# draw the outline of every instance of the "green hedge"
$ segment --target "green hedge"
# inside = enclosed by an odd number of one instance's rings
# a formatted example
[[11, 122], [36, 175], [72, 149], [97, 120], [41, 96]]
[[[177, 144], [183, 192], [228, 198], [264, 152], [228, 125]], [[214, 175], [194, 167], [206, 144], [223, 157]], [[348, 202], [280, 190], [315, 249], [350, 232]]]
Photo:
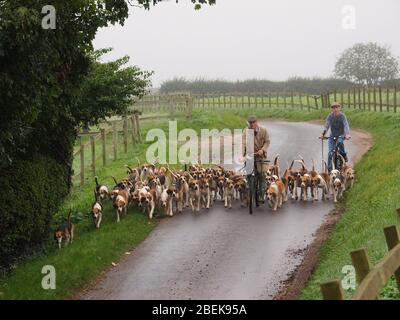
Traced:
[[52, 159], [43, 157], [38, 157], [33, 160], [16, 160], [12, 166], [2, 170], [0, 177], [0, 201], [1, 205], [0, 222], [0, 269], [6, 269], [21, 256], [30, 255], [33, 251], [41, 246], [45, 240], [49, 238], [50, 227], [53, 216], [69, 191], [69, 181], [68, 168]]

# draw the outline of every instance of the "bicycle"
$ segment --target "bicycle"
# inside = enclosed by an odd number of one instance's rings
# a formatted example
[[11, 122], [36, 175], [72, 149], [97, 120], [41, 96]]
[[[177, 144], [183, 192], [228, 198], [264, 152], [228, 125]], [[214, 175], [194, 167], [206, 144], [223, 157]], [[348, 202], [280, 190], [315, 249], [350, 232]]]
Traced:
[[338, 143], [339, 138], [345, 139], [345, 137], [341, 135], [337, 136], [323, 137], [324, 138], [319, 137], [319, 139], [322, 139], [322, 152], [323, 170], [324, 168], [324, 162], [323, 145], [323, 141], [332, 138], [334, 142], [334, 147], [332, 151], [328, 155], [328, 159], [330, 158], [334, 168], [340, 171], [344, 164], [344, 158], [340, 152], [339, 148]]
[[[247, 180], [248, 203], [249, 210], [249, 214], [253, 214], [253, 206], [259, 207], [259, 202], [260, 194], [262, 194], [262, 190], [260, 190], [261, 183], [260, 178], [260, 174], [257, 174], [257, 163], [261, 163], [263, 164], [270, 163], [270, 160], [255, 160], [255, 159], [251, 157], [247, 159], [249, 160], [253, 160], [254, 162], [253, 168], [251, 172], [246, 174]], [[246, 162], [245, 161], [245, 166], [240, 170], [242, 170], [247, 167], [246, 166]]]

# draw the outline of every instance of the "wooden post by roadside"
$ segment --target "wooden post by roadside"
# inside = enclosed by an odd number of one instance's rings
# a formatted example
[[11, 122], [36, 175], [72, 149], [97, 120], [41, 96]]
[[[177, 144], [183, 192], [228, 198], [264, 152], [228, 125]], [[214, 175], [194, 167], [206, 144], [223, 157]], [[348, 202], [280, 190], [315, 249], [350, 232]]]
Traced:
[[395, 211], [397, 211], [397, 225], [399, 229], [400, 227], [400, 208], [399, 208]]
[[345, 294], [341, 284], [341, 280], [340, 279], [336, 279], [331, 281], [325, 282], [320, 285], [322, 295], [324, 300], [344, 300], [345, 296]]
[[272, 108], [272, 101], [271, 92], [268, 92], [269, 107], [270, 108]]
[[96, 174], [96, 161], [95, 144], [95, 140], [94, 136], [90, 136], [91, 152], [92, 160], [92, 170], [93, 178]]
[[370, 88], [368, 85], [367, 89], [368, 99], [368, 110], [371, 111], [371, 101], [370, 92]]
[[113, 150], [114, 160], [117, 160], [117, 153], [118, 137], [117, 124], [115, 120], [113, 123]]
[[382, 95], [382, 87], [380, 86], [378, 87], [379, 93], [379, 102], [380, 112], [384, 111], [383, 110], [383, 106]]
[[80, 185], [83, 186], [84, 184], [85, 175], [84, 172], [84, 150], [85, 146], [84, 146], [82, 137], [80, 137]]
[[362, 87], [363, 102], [363, 108], [365, 111], [366, 107], [366, 97], [365, 86]]
[[389, 97], [389, 88], [387, 88], [386, 93], [386, 98], [387, 108], [387, 112], [391, 111], [390, 110]]
[[[291, 92], [291, 102], [292, 108], [293, 110], [295, 106], [294, 103], [294, 94], [292, 90]], [[300, 99], [301, 101], [301, 97], [300, 95]]]
[[125, 154], [127, 153], [128, 149], [128, 125], [127, 116], [125, 115], [123, 120], [123, 124], [124, 146], [124, 150]]
[[344, 93], [342, 89], [341, 94], [341, 101], [340, 102], [343, 107], [344, 101]]
[[397, 86], [395, 86], [394, 89], [394, 111], [396, 114], [397, 110]]
[[348, 106], [350, 110], [351, 108], [351, 92], [349, 87], [347, 94]]
[[310, 97], [308, 93], [306, 97], [307, 97], [307, 108], [309, 112], [310, 110]]
[[318, 111], [319, 106], [318, 105], [318, 96], [315, 95], [314, 98], [315, 103], [315, 107]]
[[286, 109], [287, 108], [286, 93], [286, 91], [283, 95], [284, 103], [284, 108]]
[[136, 126], [135, 115], [132, 115], [130, 119], [131, 121], [131, 132], [132, 140], [132, 144], [135, 145], [137, 141], [136, 132]]
[[136, 128], [137, 138], [139, 143], [141, 143], [142, 142], [141, 137], [140, 128], [139, 113], [136, 113], [135, 116]]
[[374, 85], [373, 91], [373, 95], [374, 111], [378, 110], [377, 109], [377, 105], [376, 94], [376, 88]]
[[104, 167], [106, 164], [106, 138], [105, 129], [103, 128], [101, 129], [100, 130], [101, 134], [102, 148], [102, 161]]
[[[397, 227], [396, 225], [392, 225], [384, 228], [384, 232], [388, 250], [390, 250], [397, 246], [400, 242], [399, 232]], [[400, 290], [400, 268], [398, 268], [395, 272], [395, 276], [398, 289]]]
[[356, 271], [357, 283], [360, 284], [365, 277], [369, 274], [373, 267], [369, 259], [367, 251], [365, 248], [360, 248], [362, 249], [355, 250], [350, 253], [352, 261], [352, 263]]
[[277, 100], [277, 108], [279, 108], [279, 94], [277, 91], [277, 98], [276, 96]]

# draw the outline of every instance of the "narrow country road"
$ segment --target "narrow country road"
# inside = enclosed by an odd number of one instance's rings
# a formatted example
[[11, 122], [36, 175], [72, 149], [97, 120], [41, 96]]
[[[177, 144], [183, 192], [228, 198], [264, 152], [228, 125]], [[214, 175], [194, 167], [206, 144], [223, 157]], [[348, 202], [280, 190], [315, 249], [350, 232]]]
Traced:
[[[149, 237], [112, 269], [93, 287], [82, 294], [81, 299], [272, 299], [282, 283], [302, 260], [302, 251], [313, 241], [313, 234], [323, 222], [325, 217], [334, 206], [332, 201], [305, 202], [289, 200], [280, 211], [273, 213], [266, 205], [256, 209], [253, 215], [249, 215], [247, 209], [240, 207], [237, 200], [232, 210], [225, 209], [220, 200], [210, 211], [202, 210], [197, 216], [187, 209], [183, 213], [171, 218], [162, 220]], [[310, 165], [313, 157], [319, 170], [321, 166], [321, 143], [317, 138], [322, 130], [320, 125], [305, 123], [292, 123], [277, 121], [264, 121], [260, 123], [267, 127], [272, 141], [269, 151], [269, 158], [273, 158], [277, 152], [281, 155], [280, 160], [281, 170], [300, 153]], [[358, 153], [357, 139], [353, 139], [345, 143], [351, 159]]]

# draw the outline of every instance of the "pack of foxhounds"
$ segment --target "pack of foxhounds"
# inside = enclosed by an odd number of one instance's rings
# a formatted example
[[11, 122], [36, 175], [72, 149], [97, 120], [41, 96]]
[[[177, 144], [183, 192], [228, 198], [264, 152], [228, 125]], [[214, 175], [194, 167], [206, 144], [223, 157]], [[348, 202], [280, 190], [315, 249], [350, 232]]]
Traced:
[[[171, 170], [168, 165], [142, 164], [138, 161], [137, 167], [126, 166], [128, 175], [118, 182], [113, 176], [114, 185], [112, 188], [100, 183], [95, 176], [94, 202], [91, 211], [95, 228], [100, 228], [103, 214], [103, 206], [106, 201], [111, 202], [114, 208], [117, 222], [127, 213], [129, 207], [137, 208], [147, 215], [150, 220], [155, 214], [171, 217], [177, 213], [181, 213], [188, 207], [192, 212], [197, 213], [202, 209], [210, 209], [218, 201], [223, 201], [225, 208], [231, 209], [234, 201], [239, 201], [242, 207], [248, 207], [248, 188], [247, 177], [243, 171], [227, 170], [220, 166], [207, 167], [200, 164], [185, 165], [185, 169], [177, 169]], [[333, 199], [335, 203], [342, 197], [345, 190], [353, 186], [355, 173], [351, 166], [342, 159], [344, 164], [341, 170], [333, 168], [332, 172], [328, 172], [326, 162], [324, 172], [319, 172], [315, 169], [314, 160], [310, 171], [301, 156], [288, 164], [282, 175], [279, 164], [279, 155], [276, 155], [273, 164], [268, 164], [265, 173], [265, 201], [274, 212], [280, 209], [289, 198], [295, 200], [308, 201], [312, 199], [313, 201]], [[73, 240], [74, 226], [71, 222], [70, 213], [67, 222], [56, 230], [55, 235], [60, 247], [63, 239], [68, 243]]]

